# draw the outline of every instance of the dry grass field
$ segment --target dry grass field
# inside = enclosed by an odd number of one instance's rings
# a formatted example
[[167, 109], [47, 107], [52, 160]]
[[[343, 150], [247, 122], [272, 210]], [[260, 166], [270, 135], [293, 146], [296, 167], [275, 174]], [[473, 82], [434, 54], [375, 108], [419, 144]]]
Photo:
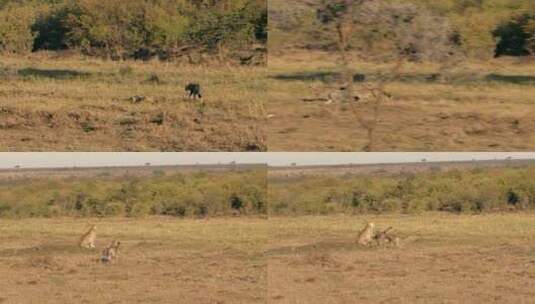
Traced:
[[[268, 261], [268, 303], [320, 303], [324, 304], [343, 303], [534, 303], [535, 293], [532, 283], [535, 279], [535, 214], [518, 214], [463, 216], [431, 213], [417, 216], [388, 215], [363, 217], [333, 216], [320, 217], [270, 218], [270, 224], [273, 229], [266, 254]], [[380, 230], [392, 225], [403, 240], [400, 248], [363, 248], [356, 245], [357, 232], [364, 226], [365, 220], [373, 221]]]
[[[453, 215], [433, 212], [420, 215], [385, 215], [361, 217], [337, 216], [249, 218], [176, 219], [157, 217], [141, 219], [42, 219], [2, 220], [0, 227], [0, 303], [178, 303], [223, 303], [531, 303], [535, 295], [531, 283], [535, 278], [535, 214]], [[365, 248], [357, 246], [354, 242], [365, 221], [373, 221], [380, 230], [392, 225], [402, 240], [401, 247]], [[118, 262], [106, 265], [97, 262], [100, 250], [113, 239], [121, 240], [123, 245]], [[90, 222], [98, 226], [97, 250], [79, 249], [76, 242]]]
[[[264, 129], [265, 121], [264, 105], [265, 97], [265, 67], [198, 66], [157, 62], [118, 62], [50, 53], [36, 53], [23, 57], [1, 57], [0, 62], [0, 150], [5, 151], [257, 151], [266, 150]], [[190, 82], [200, 82], [204, 95], [204, 104], [184, 99], [184, 86]], [[129, 100], [135, 96], [141, 96], [145, 98], [139, 102]]]
[[[266, 263], [263, 252], [267, 239], [267, 221], [262, 219], [225, 218], [202, 220], [181, 220], [166, 218], [129, 219], [44, 219], [0, 220], [0, 304], [45, 303], [232, 303], [264, 303], [267, 288]], [[97, 262], [102, 249], [113, 239], [121, 240], [123, 246], [119, 260], [113, 264], [102, 264]], [[96, 250], [82, 249], [76, 246], [80, 236], [87, 229], [88, 223], [96, 223], [98, 231]]]
[[[374, 134], [375, 140], [374, 151], [525, 151], [535, 149], [535, 64], [526, 60], [500, 59], [482, 63], [469, 63], [452, 71], [451, 81], [444, 83], [429, 80], [430, 76], [438, 71], [438, 66], [429, 64], [407, 64], [403, 67], [401, 79], [386, 82], [386, 91], [393, 96], [380, 110], [380, 120]], [[270, 98], [267, 109], [270, 116], [267, 129], [267, 146], [270, 151], [361, 151], [368, 143], [366, 130], [359, 124], [357, 117], [371, 117], [371, 105], [367, 103], [356, 103], [353, 110], [349, 104], [338, 103], [326, 104], [320, 101], [304, 103], [303, 99], [316, 97], [310, 86], [326, 89], [323, 98], [335, 85], [332, 81], [332, 76], [338, 70], [334, 59], [337, 55], [321, 52], [312, 52], [285, 50], [284, 52], [270, 53], [268, 87]], [[353, 68], [356, 72], [364, 74], [372, 83], [377, 76], [388, 74], [391, 68], [388, 64], [375, 64], [355, 61]]]

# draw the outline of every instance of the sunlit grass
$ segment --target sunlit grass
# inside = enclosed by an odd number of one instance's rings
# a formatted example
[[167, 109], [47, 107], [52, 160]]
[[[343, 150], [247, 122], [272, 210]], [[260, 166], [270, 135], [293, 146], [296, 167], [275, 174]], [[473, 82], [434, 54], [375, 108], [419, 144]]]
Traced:
[[[91, 151], [124, 150], [222, 151], [265, 150], [263, 124], [265, 117], [264, 103], [266, 99], [265, 67], [255, 67], [216, 65], [202, 65], [196, 66], [155, 61], [145, 62], [130, 61], [119, 62], [80, 57], [52, 57], [46, 54], [33, 54], [26, 58], [3, 56], [0, 65], [0, 105], [9, 112], [1, 114], [5, 124], [0, 126], [1, 137], [0, 150], [87, 150]], [[184, 99], [184, 86], [190, 82], [200, 83], [203, 91], [203, 107], [197, 102]], [[82, 122], [73, 118], [72, 113], [80, 114], [94, 126], [94, 131], [81, 126]], [[122, 117], [137, 116], [137, 121], [130, 125], [118, 125]], [[142, 96], [146, 99], [136, 104], [128, 100], [133, 96]], [[150, 122], [160, 113], [167, 118], [161, 123]], [[53, 116], [42, 122], [42, 115], [49, 116]], [[159, 81], [149, 81], [155, 75]]]

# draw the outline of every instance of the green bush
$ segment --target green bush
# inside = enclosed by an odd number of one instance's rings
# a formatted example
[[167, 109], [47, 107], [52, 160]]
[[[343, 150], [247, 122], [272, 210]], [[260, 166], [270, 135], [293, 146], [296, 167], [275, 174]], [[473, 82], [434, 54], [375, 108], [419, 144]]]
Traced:
[[14, 3], [10, 3], [0, 8], [0, 52], [9, 53], [26, 53], [32, 51], [35, 35], [35, 34], [32, 30], [32, 24], [34, 23], [36, 16], [35, 9], [31, 6], [25, 6]]
[[497, 57], [505, 55], [512, 56], [523, 56], [530, 55], [533, 51], [532, 47], [533, 47], [534, 32], [532, 32], [532, 25], [535, 21], [535, 14], [528, 14], [526, 13], [515, 17], [500, 25], [493, 31], [493, 34], [499, 41], [496, 47], [495, 56]]
[[160, 0], [156, 1], [136, 0], [127, 1], [115, 0], [106, 1], [96, 0], [61, 0], [41, 1], [23, 0], [17, 1], [0, 1], [0, 52], [21, 53], [45, 49], [50, 50], [75, 49], [89, 55], [103, 56], [114, 59], [129, 58], [149, 59], [157, 55], [162, 59], [171, 59], [174, 53], [184, 55], [183, 50], [216, 54], [222, 58], [243, 50], [250, 51], [254, 43], [267, 44], [267, 5], [265, 0], [227, 0], [198, 2], [194, 0]]
[[[520, 24], [515, 20], [519, 15], [528, 14], [532, 15], [535, 10], [535, 2], [531, 0], [377, 0], [364, 2], [364, 6], [370, 5], [365, 9], [355, 12], [358, 28], [353, 31], [351, 45], [354, 50], [365, 54], [369, 60], [369, 52], [364, 52], [368, 47], [372, 56], [374, 52], [382, 54], [395, 51], [397, 46], [403, 46], [403, 41], [410, 41], [409, 52], [424, 53], [424, 59], [432, 59], [437, 52], [447, 52], [459, 48], [462, 53], [470, 57], [486, 59], [496, 54], [525, 55], [526, 51], [535, 52], [535, 43], [533, 36], [535, 25], [530, 21]], [[297, 48], [332, 50], [337, 49], [335, 29], [324, 25], [331, 23], [338, 13], [345, 10], [344, 0], [300, 1], [273, 1], [270, 8], [270, 50]], [[392, 19], [389, 15], [402, 22], [389, 28], [383, 23], [387, 20], [393, 26]], [[377, 14], [366, 20], [371, 14], [370, 6], [380, 8]], [[518, 33], [526, 33], [530, 36], [519, 37]], [[412, 32], [413, 38], [404, 35]], [[405, 27], [408, 23], [412, 23], [410, 28]], [[410, 19], [416, 22], [405, 22]]]
[[222, 56], [227, 54], [222, 52], [251, 49], [253, 43], [267, 43], [267, 5], [265, 0], [227, 0], [198, 2], [193, 0], [160, 0], [156, 1], [136, 0], [127, 1], [115, 0], [103, 1], [97, 0], [28, 1], [0, 3], [0, 51], [21, 53], [41, 49], [56, 50], [70, 48], [80, 50], [85, 54], [103, 56], [115, 59], [132, 57], [146, 59], [158, 55], [162, 58], [167, 58], [183, 49], [193, 49]]
[[243, 172], [215, 172], [164, 174], [153, 175], [145, 178], [121, 178], [109, 176], [97, 176], [90, 179], [86, 178], [51, 181], [44, 179], [33, 179], [12, 183], [0, 183], [0, 216], [11, 217], [94, 216], [100, 217], [111, 216], [124, 216], [135, 217], [149, 215], [163, 215], [185, 217], [200, 217], [232, 214], [234, 209], [239, 209], [241, 214], [266, 214], [266, 174], [264, 169], [255, 169]]
[[433, 204], [431, 200], [426, 198], [414, 198], [407, 202], [407, 203], [404, 208], [404, 211], [408, 213], [419, 213], [430, 210], [436, 210], [438, 206], [433, 206]]
[[283, 181], [271, 180], [269, 188], [269, 214], [282, 215], [343, 213], [350, 214], [381, 213], [401, 212], [406, 213], [417, 213], [427, 211], [439, 211], [459, 213], [465, 212], [474, 213], [515, 209], [535, 209], [535, 180], [531, 177], [535, 176], [535, 165], [522, 168], [494, 168], [421, 173], [410, 176], [364, 176], [324, 177], [303, 177], [297, 180], [289, 180]]
[[36, 36], [33, 43], [33, 50], [47, 49], [48, 50], [60, 50], [68, 48], [67, 41], [67, 34], [69, 31], [66, 22], [69, 12], [68, 6], [61, 4], [57, 5], [49, 6], [44, 6], [37, 16], [35, 21], [31, 27], [32, 31], [36, 33]]

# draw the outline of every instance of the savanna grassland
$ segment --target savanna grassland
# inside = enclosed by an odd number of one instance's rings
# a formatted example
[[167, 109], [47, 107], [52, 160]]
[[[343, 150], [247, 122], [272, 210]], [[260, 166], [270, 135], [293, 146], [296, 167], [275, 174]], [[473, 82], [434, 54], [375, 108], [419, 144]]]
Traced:
[[[238, 67], [193, 65], [154, 61], [148, 62], [129, 61], [125, 62], [109, 61], [83, 56], [57, 56], [48, 53], [40, 54], [35, 53], [25, 56], [3, 56], [0, 65], [0, 148], [5, 151], [256, 151], [265, 150], [264, 103], [266, 96], [265, 67]], [[203, 102], [184, 99], [184, 86], [190, 82], [199, 82], [203, 91]], [[140, 101], [134, 102], [131, 97], [142, 97]]]
[[[265, 76], [267, 9], [265, 0], [228, 0], [213, 2], [190, 0], [148, 1], [108, 1], [80, 0], [70, 1], [26, 0], [20, 1], [2, 0], [0, 6], [0, 150], [8, 151], [266, 151], [264, 124]], [[185, 99], [185, 86], [191, 83], [200, 85], [202, 101]]]
[[[268, 237], [268, 222], [266, 216], [266, 166], [233, 166], [167, 167], [89, 168], [72, 169], [4, 170], [0, 177], [0, 303], [178, 303], [265, 303], [267, 283], [267, 267], [263, 253]], [[120, 241], [119, 258], [107, 264], [100, 262], [101, 252], [113, 240]], [[95, 249], [83, 249], [79, 247], [80, 238], [91, 225], [97, 226]]]
[[[0, 177], [0, 303], [177, 303], [355, 303], [529, 303], [535, 294], [530, 283], [535, 277], [535, 185], [532, 177], [534, 168], [528, 160], [482, 163], [432, 163], [405, 168], [399, 164], [341, 168], [304, 168], [292, 175], [264, 167], [231, 166], [232, 170], [221, 167], [179, 170], [173, 167], [149, 168], [39, 169], [6, 170]], [[359, 233], [368, 222], [375, 223], [377, 232], [392, 226], [391, 233], [400, 238], [400, 246], [382, 245], [358, 246], [356, 242]], [[102, 249], [113, 240], [121, 240], [120, 257], [106, 265], [98, 261]], [[77, 242], [90, 225], [97, 225], [96, 249], [80, 249]], [[328, 171], [342, 170], [342, 174], [332, 174]]]
[[[535, 85], [535, 65], [531, 62], [512, 59], [505, 60], [497, 59], [492, 61], [467, 64], [458, 70], [448, 84], [425, 80], [438, 70], [438, 66], [431, 64], [408, 64], [404, 66], [403, 80], [394, 80], [386, 82], [385, 89], [393, 97], [381, 106], [378, 123], [374, 134], [375, 150], [384, 151], [460, 151], [464, 150], [491, 151], [526, 151], [535, 148]], [[365, 102], [350, 104], [339, 103], [327, 104], [321, 101], [307, 102], [302, 100], [318, 98], [311, 86], [321, 89], [323, 99], [336, 88], [336, 84], [329, 75], [335, 75], [338, 69], [332, 61], [334, 54], [326, 52], [303, 52], [298, 50], [270, 57], [269, 82], [270, 100], [266, 110], [274, 117], [268, 118], [267, 143], [270, 151], [361, 151], [368, 143], [367, 131], [359, 122], [359, 117], [372, 116], [373, 105]], [[364, 62], [355, 62], [352, 68], [372, 80], [374, 75], [388, 73], [393, 64], [372, 64]]]
[[[361, 5], [355, 5], [353, 16], [341, 1], [273, 1], [269, 2], [270, 31], [269, 90], [267, 144], [270, 151], [526, 151], [535, 148], [535, 101], [534, 97], [535, 66], [533, 59], [535, 29], [533, 1], [486, 0], [478, 1], [445, 0], [433, 1], [366, 1]], [[340, 88], [352, 90], [358, 101], [337, 101], [328, 95], [342, 94]], [[339, 32], [342, 21], [351, 31]], [[374, 98], [369, 88], [381, 93]], [[347, 75], [353, 76], [352, 82], [347, 80]]]
[[[181, 220], [168, 217], [130, 218], [87, 218], [81, 219], [69, 218], [0, 220], [0, 303], [178, 303], [265, 303], [267, 283], [266, 261], [263, 252], [267, 237], [268, 222], [264, 219], [254, 218], [223, 218], [204, 220], [187, 219]], [[119, 259], [112, 264], [105, 265], [98, 262], [101, 251], [113, 238], [122, 242]], [[97, 225], [98, 233], [95, 250], [79, 248], [77, 243], [82, 233], [87, 230], [88, 222]]]
[[[268, 303], [531, 303], [535, 295], [531, 283], [535, 278], [535, 218], [532, 213], [520, 214], [455, 215], [440, 213], [426, 213], [419, 215], [374, 215], [353, 217], [340, 215], [306, 217], [270, 217], [269, 222], [273, 229], [266, 254], [268, 266]], [[386, 247], [363, 248], [356, 245], [357, 235], [367, 221], [374, 222], [379, 229], [393, 227], [402, 240], [400, 248]]]
[[[535, 295], [530, 282], [535, 278], [535, 228], [534, 221], [535, 185], [533, 181], [533, 165], [519, 163], [515, 166], [502, 162], [480, 164], [476, 168], [468, 162], [464, 164], [379, 165], [346, 167], [290, 168], [269, 171], [268, 191], [271, 231], [266, 254], [268, 269], [268, 298], [270, 303], [530, 303]], [[357, 245], [358, 235], [368, 223], [374, 223], [376, 233], [392, 227], [391, 234], [400, 238], [400, 245], [372, 243], [369, 247]]]

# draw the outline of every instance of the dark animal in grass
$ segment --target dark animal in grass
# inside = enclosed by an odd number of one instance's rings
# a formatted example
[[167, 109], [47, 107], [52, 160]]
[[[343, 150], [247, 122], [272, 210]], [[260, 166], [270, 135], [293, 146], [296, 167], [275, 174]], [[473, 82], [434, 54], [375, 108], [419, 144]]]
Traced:
[[113, 240], [108, 247], [107, 247], [103, 250], [102, 255], [100, 260], [103, 264], [104, 263], [112, 262], [118, 259], [120, 242], [115, 240]]
[[390, 234], [392, 227], [390, 227], [386, 229], [387, 230], [377, 232], [373, 237], [373, 238], [378, 246], [383, 246], [387, 244], [388, 244], [392, 245], [396, 247], [400, 247], [400, 238]]
[[190, 83], [185, 86], [185, 90], [186, 96], [187, 98], [192, 99], [202, 98], [202, 94], [200, 85], [197, 83]]

